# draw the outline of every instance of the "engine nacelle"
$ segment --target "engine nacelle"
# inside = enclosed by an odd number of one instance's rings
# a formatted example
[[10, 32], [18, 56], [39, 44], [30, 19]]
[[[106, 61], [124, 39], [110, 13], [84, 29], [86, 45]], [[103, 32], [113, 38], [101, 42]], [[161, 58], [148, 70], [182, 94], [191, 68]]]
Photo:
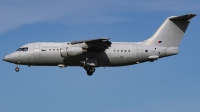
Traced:
[[61, 57], [65, 57], [76, 56], [81, 54], [85, 52], [86, 52], [88, 51], [80, 47], [69, 47], [67, 48], [62, 48], [60, 52], [61, 52]]

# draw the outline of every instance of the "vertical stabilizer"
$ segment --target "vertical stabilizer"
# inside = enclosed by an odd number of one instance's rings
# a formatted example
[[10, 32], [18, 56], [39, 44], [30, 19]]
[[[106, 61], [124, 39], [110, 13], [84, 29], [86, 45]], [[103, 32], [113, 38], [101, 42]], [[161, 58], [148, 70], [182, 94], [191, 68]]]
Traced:
[[154, 34], [154, 35], [145, 41], [144, 42], [145, 45], [162, 46], [173, 47], [178, 47], [183, 36], [186, 31], [187, 28], [189, 24], [191, 19], [195, 16], [197, 15], [193, 14], [186, 14], [188, 15], [178, 16], [174, 16], [167, 18], [164, 22]]

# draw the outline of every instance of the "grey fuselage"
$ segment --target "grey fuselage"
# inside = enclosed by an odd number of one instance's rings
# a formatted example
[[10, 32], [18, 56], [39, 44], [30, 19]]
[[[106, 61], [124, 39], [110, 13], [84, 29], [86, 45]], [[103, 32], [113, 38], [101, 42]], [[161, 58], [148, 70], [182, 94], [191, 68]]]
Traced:
[[16, 51], [6, 56], [7, 60], [10, 62], [17, 64], [27, 65], [32, 66], [30, 65], [39, 66], [57, 66], [61, 65], [70, 66], [84, 66], [84, 63], [85, 59], [96, 59], [97, 63], [95, 66], [98, 67], [105, 66], [103, 67], [110, 66], [122, 66], [136, 64], [147, 61], [152, 61], [156, 59], [176, 54], [178, 53], [178, 47], [164, 47], [156, 46], [142, 45], [139, 41], [138, 43], [118, 42], [112, 42], [112, 44], [109, 48], [102, 51], [98, 50], [89, 50], [85, 53], [76, 56], [62, 57], [61, 54], [61, 50], [62, 48], [73, 47], [78, 47], [87, 48], [87, 45], [83, 43], [81, 44], [73, 45], [69, 44], [69, 42], [62, 43], [48, 42], [39, 42], [37, 43], [33, 43], [27, 44], [19, 48], [28, 48], [28, 50], [26, 51]]

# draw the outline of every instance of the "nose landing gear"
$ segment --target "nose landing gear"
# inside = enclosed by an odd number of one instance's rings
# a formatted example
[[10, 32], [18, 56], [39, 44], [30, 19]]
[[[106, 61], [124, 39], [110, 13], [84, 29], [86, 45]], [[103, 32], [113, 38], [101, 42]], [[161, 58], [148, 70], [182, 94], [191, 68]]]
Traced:
[[19, 70], [18, 64], [15, 69], [16, 72], [19, 72], [20, 68]]
[[95, 67], [90, 66], [87, 66], [83, 68], [87, 71], [88, 76], [91, 76], [95, 71]]

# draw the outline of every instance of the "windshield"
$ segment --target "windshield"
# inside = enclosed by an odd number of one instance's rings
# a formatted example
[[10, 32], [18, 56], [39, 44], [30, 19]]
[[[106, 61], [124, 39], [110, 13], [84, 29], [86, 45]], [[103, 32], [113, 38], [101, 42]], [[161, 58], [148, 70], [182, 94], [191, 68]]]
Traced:
[[28, 47], [24, 47], [23, 48], [19, 48], [15, 51], [28, 51]]

